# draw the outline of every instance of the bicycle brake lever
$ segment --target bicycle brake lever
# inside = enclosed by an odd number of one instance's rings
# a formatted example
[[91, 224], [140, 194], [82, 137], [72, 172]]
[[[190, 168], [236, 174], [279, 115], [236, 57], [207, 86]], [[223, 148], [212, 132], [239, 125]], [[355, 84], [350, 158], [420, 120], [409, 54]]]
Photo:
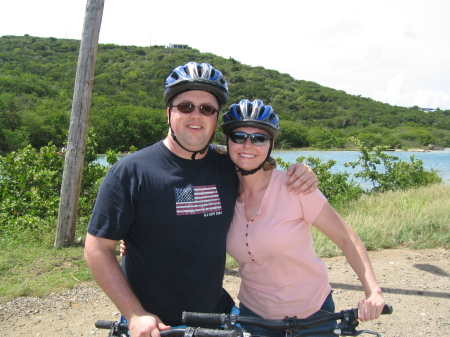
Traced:
[[359, 322], [355, 319], [356, 315], [354, 311], [350, 311], [348, 312], [344, 312], [344, 316], [339, 323], [337, 323], [333, 333], [335, 333], [342, 336], [356, 336], [360, 334], [356, 329], [356, 328], [359, 324]]

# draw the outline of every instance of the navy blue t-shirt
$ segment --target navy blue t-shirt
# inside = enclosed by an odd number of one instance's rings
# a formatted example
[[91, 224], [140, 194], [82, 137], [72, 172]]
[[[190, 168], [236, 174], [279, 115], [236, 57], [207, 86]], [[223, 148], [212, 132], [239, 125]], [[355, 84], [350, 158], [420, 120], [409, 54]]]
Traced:
[[222, 287], [226, 256], [226, 235], [233, 217], [236, 186], [234, 176], [235, 168], [227, 155], [217, 153], [211, 145], [206, 156], [199, 160], [189, 160], [178, 157], [166, 148], [162, 141], [132, 154], [128, 155], [112, 166], [101, 185], [88, 230], [91, 235], [114, 240], [125, 239], [127, 244], [126, 258], [122, 262], [122, 266], [131, 287], [146, 310], [160, 317], [166, 325], [181, 325], [182, 311], [213, 312], [218, 313], [229, 312], [234, 303], [230, 296]]

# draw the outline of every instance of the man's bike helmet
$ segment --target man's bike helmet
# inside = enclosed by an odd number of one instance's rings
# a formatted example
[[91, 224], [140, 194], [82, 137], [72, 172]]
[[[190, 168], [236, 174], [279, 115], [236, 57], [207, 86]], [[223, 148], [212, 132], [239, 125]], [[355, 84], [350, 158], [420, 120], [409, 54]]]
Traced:
[[221, 106], [226, 105], [228, 98], [228, 86], [221, 72], [207, 63], [200, 63], [190, 62], [184, 65], [179, 66], [173, 70], [171, 74], [166, 79], [164, 91], [164, 99], [168, 107], [170, 101], [177, 95], [185, 91], [198, 90], [209, 92], [215, 96]]
[[223, 118], [223, 122], [221, 126], [224, 134], [227, 136], [235, 129], [241, 127], [253, 127], [262, 129], [266, 131], [271, 135], [272, 139], [276, 138], [280, 130], [279, 121], [279, 117], [274, 112], [272, 107], [264, 104], [261, 100], [254, 100], [253, 102], [243, 98], [238, 104], [232, 104], [227, 112], [224, 113]]

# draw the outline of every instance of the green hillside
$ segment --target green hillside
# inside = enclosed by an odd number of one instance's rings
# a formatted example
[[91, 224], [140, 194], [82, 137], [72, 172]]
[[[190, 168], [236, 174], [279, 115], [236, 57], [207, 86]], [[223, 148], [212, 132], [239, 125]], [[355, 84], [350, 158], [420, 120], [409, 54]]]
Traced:
[[[162, 98], [164, 81], [173, 68], [189, 61], [208, 62], [222, 71], [229, 85], [231, 104], [243, 98], [253, 99], [258, 98], [273, 106], [282, 119], [282, 131], [276, 143], [280, 147], [342, 148], [349, 146], [347, 140], [348, 136], [355, 136], [368, 145], [386, 145], [392, 148], [411, 147], [426, 147], [432, 144], [441, 147], [450, 147], [450, 110], [426, 113], [415, 107], [408, 108], [393, 106], [364, 97], [352, 95], [308, 81], [297, 80], [288, 74], [282, 74], [277, 71], [245, 65], [232, 58], [227, 59], [190, 48], [184, 50], [172, 49], [162, 46], [143, 47], [102, 44], [98, 47], [91, 113], [89, 123], [96, 133], [97, 152], [102, 153], [109, 149], [126, 152], [131, 146], [142, 148], [163, 138], [167, 131], [164, 102]], [[0, 151], [5, 152], [18, 149], [30, 144], [38, 148], [51, 142], [61, 148], [67, 138], [72, 96], [80, 41], [74, 40], [26, 36], [4, 36], [0, 38]], [[215, 142], [222, 142], [223, 138], [218, 132]]]

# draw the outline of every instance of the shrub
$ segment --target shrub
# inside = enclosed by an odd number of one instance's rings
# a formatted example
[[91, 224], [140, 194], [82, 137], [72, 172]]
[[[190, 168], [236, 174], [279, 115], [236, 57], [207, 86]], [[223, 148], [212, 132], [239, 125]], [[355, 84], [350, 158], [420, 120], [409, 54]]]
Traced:
[[[345, 172], [341, 173], [333, 173], [329, 170], [337, 163], [333, 159], [323, 163], [322, 159], [310, 156], [306, 157], [302, 156], [295, 161], [304, 163], [311, 167], [311, 168], [317, 176], [319, 180], [319, 188], [323, 194], [327, 197], [329, 203], [335, 207], [348, 203], [349, 201], [358, 199], [364, 192], [363, 188], [353, 181], [354, 180], [349, 181], [349, 174]], [[277, 163], [286, 170], [290, 164], [282, 161], [281, 158], [277, 158]]]
[[[3, 242], [19, 241], [23, 242], [43, 242], [48, 240], [50, 236], [54, 236], [57, 221], [64, 160], [64, 153], [59, 152], [55, 145], [50, 144], [37, 151], [30, 145], [16, 152], [12, 152], [4, 157], [0, 158], [0, 236]], [[100, 182], [108, 169], [93, 161], [98, 157], [92, 155], [92, 146], [88, 140], [86, 155], [87, 161], [84, 166], [78, 212], [79, 213], [78, 222], [80, 230], [84, 230], [91, 213]]]
[[356, 138], [351, 137], [350, 139], [359, 149], [361, 153], [358, 161], [345, 163], [345, 166], [354, 168], [359, 165], [364, 169], [354, 175], [372, 183], [374, 192], [383, 192], [387, 191], [404, 190], [443, 182], [436, 170], [426, 171], [423, 166], [423, 161], [415, 159], [414, 154], [410, 158], [410, 162], [400, 161], [398, 157], [384, 153], [387, 148], [384, 146], [367, 147]]

